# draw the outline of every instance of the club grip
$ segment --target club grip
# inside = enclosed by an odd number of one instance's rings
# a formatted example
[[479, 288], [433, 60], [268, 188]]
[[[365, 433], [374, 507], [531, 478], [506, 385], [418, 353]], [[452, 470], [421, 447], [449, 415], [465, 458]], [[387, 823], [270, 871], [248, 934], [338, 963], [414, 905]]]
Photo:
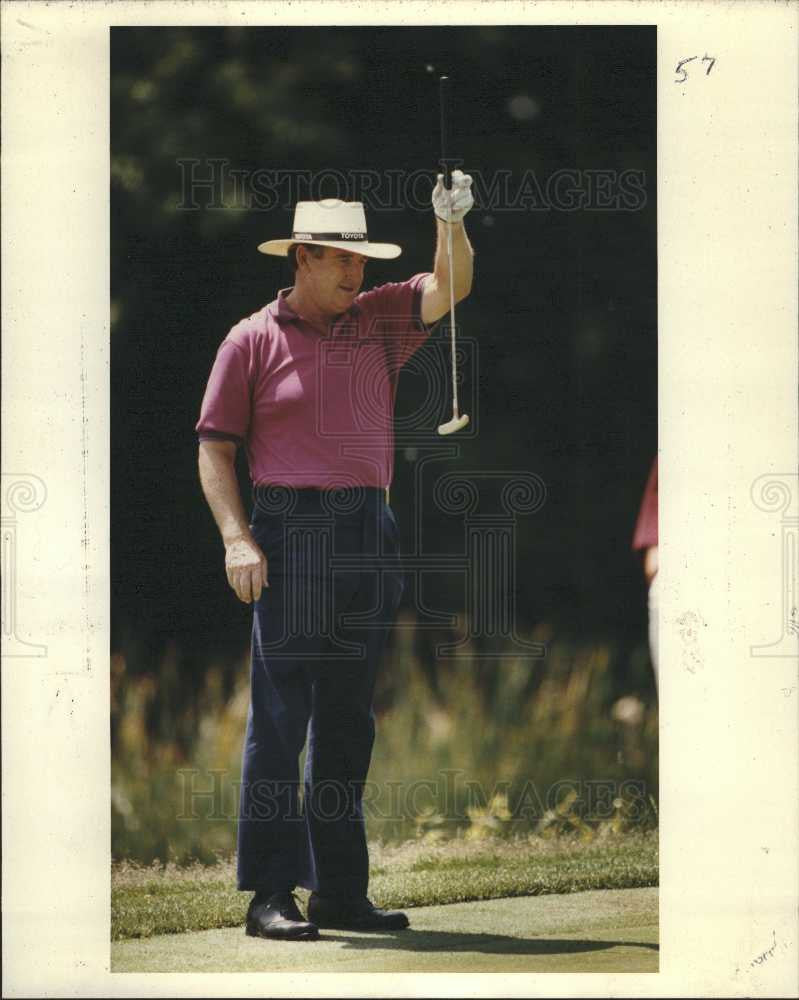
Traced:
[[449, 189], [451, 185], [450, 178], [450, 171], [448, 163], [448, 145], [447, 126], [449, 106], [450, 86], [450, 81], [448, 76], [440, 76], [440, 123], [441, 145], [441, 164], [445, 187]]

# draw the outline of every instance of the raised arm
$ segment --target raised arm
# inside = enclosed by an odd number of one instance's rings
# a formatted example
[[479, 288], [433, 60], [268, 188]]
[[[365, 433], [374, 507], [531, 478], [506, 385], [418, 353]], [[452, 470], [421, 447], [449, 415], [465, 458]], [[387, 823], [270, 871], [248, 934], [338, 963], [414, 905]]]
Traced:
[[235, 471], [236, 444], [232, 441], [218, 440], [202, 440], [199, 446], [198, 467], [202, 489], [219, 529], [225, 549], [225, 565], [228, 582], [241, 601], [249, 603], [260, 598], [263, 586], [268, 586], [266, 557], [253, 538], [242, 502]]
[[443, 176], [439, 175], [436, 187], [433, 192], [432, 202], [436, 216], [437, 238], [433, 274], [427, 279], [422, 293], [421, 314], [424, 323], [430, 325], [450, 311], [450, 300], [448, 245], [448, 228], [452, 234], [453, 276], [453, 287], [455, 302], [459, 302], [467, 296], [471, 290], [473, 274], [473, 252], [462, 220], [473, 204], [471, 189], [472, 178], [458, 170], [452, 172], [452, 186], [449, 192], [443, 186]]

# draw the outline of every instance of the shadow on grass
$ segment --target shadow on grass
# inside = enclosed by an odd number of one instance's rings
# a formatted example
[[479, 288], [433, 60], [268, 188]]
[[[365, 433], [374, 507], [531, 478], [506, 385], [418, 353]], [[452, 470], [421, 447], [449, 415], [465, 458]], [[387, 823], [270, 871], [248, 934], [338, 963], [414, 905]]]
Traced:
[[479, 952], [489, 954], [517, 954], [544, 955], [577, 953], [611, 949], [615, 947], [630, 947], [658, 951], [660, 945], [646, 942], [537, 938], [523, 938], [485, 933], [457, 933], [441, 931], [423, 931], [406, 930], [389, 933], [381, 932], [351, 936], [337, 934], [334, 938], [321, 932], [319, 940], [334, 940], [344, 943], [345, 948], [366, 949], [376, 949], [421, 952]]

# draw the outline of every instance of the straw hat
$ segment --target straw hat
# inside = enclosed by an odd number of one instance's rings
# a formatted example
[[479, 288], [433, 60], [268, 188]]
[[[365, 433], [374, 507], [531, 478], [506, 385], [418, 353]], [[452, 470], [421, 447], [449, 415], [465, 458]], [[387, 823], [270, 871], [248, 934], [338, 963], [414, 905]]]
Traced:
[[368, 242], [365, 212], [361, 202], [345, 202], [338, 199], [325, 199], [319, 202], [301, 201], [296, 204], [292, 238], [270, 240], [260, 244], [257, 249], [262, 253], [278, 256], [286, 256], [291, 245], [298, 243], [316, 244], [351, 251], [371, 258], [388, 259], [396, 258], [402, 251], [399, 245], [384, 243], [372, 243]]

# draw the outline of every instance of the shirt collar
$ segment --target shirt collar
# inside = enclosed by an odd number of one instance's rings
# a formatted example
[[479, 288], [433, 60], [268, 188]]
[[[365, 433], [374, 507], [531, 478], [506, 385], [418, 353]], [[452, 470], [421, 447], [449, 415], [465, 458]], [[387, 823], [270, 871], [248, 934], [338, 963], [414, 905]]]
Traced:
[[[294, 286], [290, 286], [279, 290], [277, 297], [273, 305], [273, 313], [277, 320], [283, 322], [295, 322], [301, 318], [286, 301], [286, 297], [292, 292]], [[344, 323], [350, 322], [358, 316], [360, 312], [360, 307], [357, 303], [353, 303], [349, 310], [340, 316], [332, 325], [333, 329]]]
[[274, 304], [274, 312], [277, 319], [289, 321], [299, 318], [295, 311], [290, 307], [286, 301], [287, 296], [293, 289], [293, 285], [291, 287], [280, 289]]

